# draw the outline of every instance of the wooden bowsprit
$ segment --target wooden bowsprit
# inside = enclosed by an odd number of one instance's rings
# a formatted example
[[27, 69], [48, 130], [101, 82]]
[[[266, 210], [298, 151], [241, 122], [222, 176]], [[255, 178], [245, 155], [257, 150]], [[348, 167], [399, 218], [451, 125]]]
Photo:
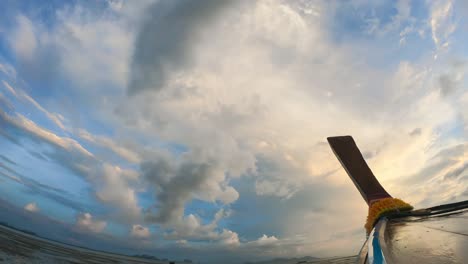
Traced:
[[370, 169], [364, 159], [356, 144], [351, 136], [328, 137], [327, 139], [334, 153], [368, 205], [369, 211], [365, 227], [368, 237], [358, 256], [360, 264], [407, 263], [468, 263], [468, 201], [448, 204], [412, 211], [413, 207], [401, 200], [393, 197], [384, 189]]
[[413, 207], [407, 203], [397, 198], [394, 198], [384, 189], [370, 169], [352, 137], [350, 136], [341, 136], [337, 137], [329, 137], [327, 139], [334, 153], [350, 177], [368, 205], [369, 209], [367, 220], [365, 226], [368, 235], [380, 217], [394, 213], [399, 213], [403, 211], [409, 211], [413, 209]]
[[355, 185], [368, 205], [370, 205], [375, 201], [385, 198], [391, 198], [391, 197], [378, 181], [364, 159], [354, 140], [351, 136], [340, 136], [338, 137], [329, 137], [327, 139], [333, 151], [345, 170], [353, 181]]

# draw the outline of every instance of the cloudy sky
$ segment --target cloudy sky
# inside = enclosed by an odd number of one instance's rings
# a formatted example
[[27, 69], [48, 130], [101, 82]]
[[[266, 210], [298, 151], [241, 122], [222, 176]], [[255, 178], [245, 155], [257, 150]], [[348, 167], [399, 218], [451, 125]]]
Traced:
[[279, 257], [314, 256], [321, 257], [356, 254], [365, 238], [364, 225], [367, 207], [326, 143], [326, 136], [353, 135], [375, 174], [390, 193], [418, 207], [468, 199], [468, 97], [466, 73], [468, 69], [468, 5], [463, 1], [310, 1], [306, 0], [222, 1], [211, 0], [83, 1], [7, 1], [0, 4], [0, 196], [2, 211], [0, 219], [31, 229], [41, 235], [71, 243], [127, 253], [147, 253], [170, 258], [184, 257], [207, 262], [257, 260]]

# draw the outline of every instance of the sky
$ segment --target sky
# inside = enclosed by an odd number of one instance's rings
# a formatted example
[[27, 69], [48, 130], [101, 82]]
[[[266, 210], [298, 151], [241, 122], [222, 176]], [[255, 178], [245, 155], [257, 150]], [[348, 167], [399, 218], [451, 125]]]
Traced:
[[353, 255], [357, 253], [365, 239], [364, 225], [367, 206], [326, 143], [327, 136], [352, 135], [373, 171], [389, 193], [406, 201], [418, 208], [468, 199], [468, 107], [467, 74], [468, 6], [465, 1], [438, 0], [432, 1], [310, 1], [306, 0], [218, 1], [214, 0], [70, 1], [7, 1], [0, 3], [0, 220], [31, 230], [42, 236], [68, 243], [128, 254], [144, 253], [169, 258], [188, 258], [206, 263], [239, 263], [248, 260], [309, 256], [322, 257]]

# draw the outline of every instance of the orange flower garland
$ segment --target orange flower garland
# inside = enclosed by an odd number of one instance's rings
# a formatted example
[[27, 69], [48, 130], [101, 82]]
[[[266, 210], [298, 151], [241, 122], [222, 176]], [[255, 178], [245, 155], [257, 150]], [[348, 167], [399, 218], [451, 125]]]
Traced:
[[375, 223], [381, 216], [399, 212], [402, 211], [410, 211], [414, 207], [398, 198], [393, 198], [384, 198], [372, 203], [369, 208], [367, 219], [365, 226], [368, 235], [370, 233]]

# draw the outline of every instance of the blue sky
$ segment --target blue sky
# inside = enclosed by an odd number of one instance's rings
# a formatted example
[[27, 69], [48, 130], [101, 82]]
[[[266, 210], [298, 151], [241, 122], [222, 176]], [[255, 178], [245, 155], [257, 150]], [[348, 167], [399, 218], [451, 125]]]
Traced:
[[[235, 261], [311, 255], [319, 257], [355, 254], [364, 240], [363, 226], [367, 208], [325, 142], [327, 136], [352, 134], [367, 158], [371, 167], [390, 193], [420, 207], [468, 199], [466, 141], [468, 116], [466, 83], [467, 57], [466, 48], [468, 6], [461, 1], [287, 1], [147, 1], [110, 1], [5, 1], [0, 12], [0, 197], [4, 211], [0, 217], [31, 228], [42, 235], [78, 244], [92, 243], [92, 247], [123, 252], [157, 253], [162, 257], [183, 256], [208, 262], [229, 256]], [[55, 231], [44, 227], [47, 222], [61, 226]]]

